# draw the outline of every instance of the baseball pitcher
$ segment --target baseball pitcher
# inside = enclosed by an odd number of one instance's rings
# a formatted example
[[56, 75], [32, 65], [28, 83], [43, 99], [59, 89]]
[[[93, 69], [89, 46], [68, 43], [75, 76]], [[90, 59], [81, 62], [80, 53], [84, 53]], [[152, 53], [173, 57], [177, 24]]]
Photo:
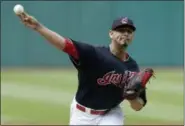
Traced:
[[77, 91], [71, 105], [70, 114], [70, 119], [69, 124], [72, 125], [124, 125], [124, 112], [121, 110], [120, 103], [125, 100], [129, 101], [131, 108], [137, 111], [141, 110], [145, 106], [147, 102], [146, 93], [146, 85], [149, 80], [154, 74], [153, 70], [150, 68], [140, 71], [136, 61], [125, 51], [133, 39], [136, 28], [132, 20], [127, 17], [121, 17], [114, 20], [109, 32], [109, 36], [111, 40], [109, 46], [94, 46], [90, 44], [83, 42], [76, 41], [70, 38], [64, 37], [53, 31], [49, 29], [38, 21], [37, 19], [25, 12], [16, 15], [21, 19], [23, 24], [37, 32], [42, 36], [49, 42], [57, 48], [69, 55], [69, 58], [78, 72], [78, 86]]

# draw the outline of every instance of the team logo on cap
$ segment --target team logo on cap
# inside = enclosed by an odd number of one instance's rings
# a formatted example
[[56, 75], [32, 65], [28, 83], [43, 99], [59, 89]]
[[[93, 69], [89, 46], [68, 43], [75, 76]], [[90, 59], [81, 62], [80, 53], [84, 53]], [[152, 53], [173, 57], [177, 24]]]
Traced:
[[127, 18], [123, 18], [121, 21], [122, 24], [126, 24], [128, 22], [128, 18], [126, 17]]

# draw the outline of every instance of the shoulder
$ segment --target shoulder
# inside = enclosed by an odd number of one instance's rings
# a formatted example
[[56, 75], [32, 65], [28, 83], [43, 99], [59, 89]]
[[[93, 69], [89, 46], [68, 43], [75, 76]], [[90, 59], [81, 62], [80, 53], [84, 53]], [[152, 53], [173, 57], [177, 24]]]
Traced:
[[131, 56], [129, 54], [129, 61], [136, 65], [138, 65], [136, 60]]
[[130, 55], [129, 54], [129, 58], [128, 63], [130, 67], [133, 71], [138, 71], [139, 73], [140, 69], [139, 71], [139, 66], [136, 60]]
[[68, 38], [72, 43], [78, 46], [89, 46], [93, 47], [95, 45], [93, 45], [88, 42], [87, 42], [76, 40], [69, 38]]
[[109, 51], [109, 50], [108, 46], [97, 44], [93, 46], [95, 47], [95, 49], [103, 51]]

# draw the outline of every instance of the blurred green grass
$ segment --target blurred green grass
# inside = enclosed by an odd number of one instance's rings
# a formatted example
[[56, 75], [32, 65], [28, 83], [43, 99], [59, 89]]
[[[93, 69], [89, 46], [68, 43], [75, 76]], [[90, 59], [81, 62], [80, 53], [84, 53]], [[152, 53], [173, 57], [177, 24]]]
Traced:
[[[68, 69], [46, 70], [39, 69], [13, 70], [1, 70], [1, 84], [2, 88], [1, 103], [1, 107], [3, 119], [1, 120], [8, 120], [6, 117], [15, 118], [12, 123], [21, 122], [25, 123], [44, 124], [68, 124], [69, 116], [70, 103], [76, 91], [77, 85], [77, 74], [75, 70]], [[183, 124], [183, 69], [165, 69], [159, 68], [155, 70], [156, 72], [156, 79], [152, 79], [148, 85], [147, 94], [148, 102], [144, 109], [138, 112], [134, 112], [129, 106], [127, 102], [123, 102], [122, 106], [125, 113], [125, 123], [128, 124]]]

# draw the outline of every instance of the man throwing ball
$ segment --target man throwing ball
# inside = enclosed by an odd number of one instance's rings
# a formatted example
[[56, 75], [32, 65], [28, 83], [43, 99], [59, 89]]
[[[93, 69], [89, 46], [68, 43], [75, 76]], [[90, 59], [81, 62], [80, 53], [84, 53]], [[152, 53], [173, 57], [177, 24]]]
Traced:
[[109, 36], [111, 40], [109, 46], [104, 46], [100, 47], [91, 45], [83, 42], [76, 41], [72, 39], [62, 36], [43, 25], [35, 18], [24, 12], [20, 13], [17, 13], [17, 15], [21, 20], [23, 24], [37, 32], [42, 36], [49, 42], [57, 48], [66, 53], [78, 72], [78, 86], [76, 94], [72, 102], [71, 106], [70, 121], [70, 125], [124, 125], [124, 114], [121, 109], [120, 104], [122, 101], [127, 100], [129, 101], [131, 108], [137, 111], [141, 110], [147, 103], [146, 92], [146, 85], [149, 80], [153, 75], [154, 71], [150, 68], [140, 71], [136, 61], [125, 51], [133, 39], [136, 28], [132, 20], [127, 17], [121, 17], [114, 20], [110, 31]]

